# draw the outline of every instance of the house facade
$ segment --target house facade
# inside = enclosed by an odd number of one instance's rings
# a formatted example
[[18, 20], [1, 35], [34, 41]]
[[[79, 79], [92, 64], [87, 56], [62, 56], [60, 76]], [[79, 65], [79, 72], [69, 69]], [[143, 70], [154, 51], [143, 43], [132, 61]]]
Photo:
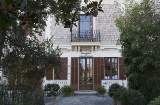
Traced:
[[[63, 67], [61, 71], [55, 70], [46, 74], [46, 77], [44, 78], [43, 85], [50, 83], [57, 83], [61, 87], [65, 85], [69, 85], [73, 86], [75, 90], [95, 90], [97, 86], [101, 85], [108, 89], [111, 84], [116, 83], [127, 87], [127, 81], [125, 75], [123, 64], [123, 60], [121, 56], [121, 46], [117, 44], [117, 40], [119, 39], [120, 35], [119, 31], [115, 24], [115, 19], [121, 15], [121, 11], [120, 7], [124, 0], [116, 0], [118, 1], [110, 0], [103, 0], [102, 4], [103, 12], [99, 13], [97, 17], [87, 16], [83, 13], [80, 14], [80, 21], [77, 22], [77, 27], [73, 27], [72, 34], [69, 29], [60, 24], [55, 26], [55, 21], [54, 17], [51, 17], [50, 35], [52, 36], [52, 41], [55, 49], [58, 45], [63, 53], [61, 57]], [[81, 5], [84, 5], [83, 1]]]

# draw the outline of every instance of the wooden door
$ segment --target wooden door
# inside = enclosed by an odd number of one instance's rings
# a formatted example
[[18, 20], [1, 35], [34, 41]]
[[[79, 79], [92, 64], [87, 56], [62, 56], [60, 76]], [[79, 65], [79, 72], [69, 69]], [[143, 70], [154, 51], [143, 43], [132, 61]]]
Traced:
[[79, 58], [79, 90], [93, 90], [93, 59], [92, 58], [88, 58], [84, 57], [85, 58]]

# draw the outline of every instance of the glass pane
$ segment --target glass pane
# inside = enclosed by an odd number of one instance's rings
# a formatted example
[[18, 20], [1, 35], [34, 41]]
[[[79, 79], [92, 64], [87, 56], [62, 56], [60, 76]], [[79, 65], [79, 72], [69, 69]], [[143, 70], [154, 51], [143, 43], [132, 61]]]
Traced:
[[79, 71], [79, 84], [84, 84], [85, 82], [85, 59], [84, 58], [80, 58]]
[[105, 79], [110, 79], [110, 59], [109, 58], [105, 58]]
[[87, 84], [92, 84], [93, 82], [92, 69], [92, 58], [87, 58], [87, 68], [86, 66], [87, 72], [86, 70], [87, 74]]
[[80, 36], [81, 38], [86, 37], [87, 37], [87, 38], [91, 36], [91, 27], [92, 29], [91, 24], [91, 16], [80, 16]]
[[92, 72], [93, 74], [92, 63], [92, 58], [80, 58], [79, 63], [79, 84], [92, 84], [93, 82], [93, 75]]
[[118, 58], [115, 58], [115, 79], [118, 79]]
[[105, 79], [118, 79], [118, 58], [105, 58]]
[[91, 22], [86, 22], [85, 26], [85, 30], [90, 31], [91, 29]]
[[91, 16], [86, 16], [86, 20], [87, 22], [91, 22]]
[[85, 16], [80, 16], [80, 22], [83, 21], [84, 23], [85, 19]]

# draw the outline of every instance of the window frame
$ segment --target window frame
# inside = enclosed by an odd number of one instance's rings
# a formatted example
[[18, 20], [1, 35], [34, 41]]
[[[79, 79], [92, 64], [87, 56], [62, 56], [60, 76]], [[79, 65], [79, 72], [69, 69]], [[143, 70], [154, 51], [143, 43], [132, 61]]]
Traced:
[[[53, 80], [67, 80], [68, 79], [67, 75], [68, 71], [68, 57], [61, 57], [61, 67], [57, 67], [53, 69]], [[64, 72], [65, 76], [66, 74], [66, 78], [65, 79], [61, 79], [64, 77], [62, 77]], [[59, 75], [59, 78], [55, 78], [56, 76], [55, 77], [56, 73], [55, 72], [59, 73], [56, 75]], [[65, 58], [67, 61], [67, 63], [64, 62]]]
[[[118, 76], [119, 78], [119, 74], [118, 71], [119, 73], [118, 67], [119, 63], [118, 65], [118, 57], [104, 57], [104, 80], [118, 80], [119, 79]], [[109, 59], [109, 66], [113, 68], [109, 70], [109, 74], [108, 75], [109, 77], [106, 76], [106, 67], [107, 65], [108, 67], [107, 62], [108, 64], [107, 59]], [[113, 71], [115, 68], [115, 74]], [[113, 63], [112, 60], [112, 59], [114, 59]], [[114, 73], [114, 77], [113, 79], [113, 75]], [[117, 70], [117, 71], [116, 72], [116, 70]]]
[[[93, 31], [93, 16], [91, 16], [91, 26], [90, 24], [91, 28], [91, 31]], [[80, 34], [80, 20], [78, 22], [78, 28], [79, 26], [78, 31]], [[80, 16], [88, 16], [84, 14], [80, 14], [79, 16], [79, 20], [80, 18]]]

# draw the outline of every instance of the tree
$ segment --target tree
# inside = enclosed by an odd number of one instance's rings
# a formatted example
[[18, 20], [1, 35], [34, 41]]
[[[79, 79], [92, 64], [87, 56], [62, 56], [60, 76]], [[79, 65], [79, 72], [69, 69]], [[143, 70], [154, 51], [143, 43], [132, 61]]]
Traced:
[[[99, 3], [95, 1], [91, 2], [88, 2], [88, 0], [84, 0], [86, 4], [86, 6], [82, 6], [81, 8], [80, 2], [81, 4], [80, 0], [0, 0], [0, 56], [1, 58], [3, 54], [2, 50], [5, 45], [6, 38], [8, 34], [7, 35], [7, 31], [11, 31], [12, 33], [12, 27], [21, 26], [25, 31], [24, 35], [28, 35], [37, 33], [39, 35], [41, 35], [41, 32], [44, 31], [44, 27], [46, 24], [47, 16], [52, 15], [54, 15], [57, 23], [58, 24], [59, 22], [63, 24], [65, 28], [66, 27], [68, 28], [73, 27], [70, 25], [76, 25], [75, 22], [79, 20], [79, 15], [80, 11], [82, 11], [89, 15], [97, 16], [98, 15], [98, 11], [102, 11], [102, 9], [101, 4], [102, 0], [99, 1]], [[27, 34], [29, 33], [28, 32], [32, 31], [32, 33]]]
[[[5, 53], [3, 58], [2, 59], [2, 65], [4, 74], [7, 78], [8, 81], [7, 88], [5, 91], [12, 91], [12, 103], [16, 104], [23, 103], [23, 104], [27, 102], [23, 100], [26, 98], [26, 97], [31, 98], [28, 100], [32, 100], [33, 104], [29, 103], [25, 105], [35, 105], [35, 102], [37, 102], [40, 100], [34, 97], [28, 97], [29, 92], [30, 93], [34, 93], [39, 95], [43, 97], [42, 85], [43, 79], [46, 73], [47, 72], [53, 70], [53, 67], [61, 67], [60, 57], [61, 53], [59, 48], [55, 49], [53, 49], [53, 44], [49, 41], [51, 40], [47, 40], [41, 43], [37, 40], [35, 36], [27, 36], [29, 37], [22, 35], [26, 32], [20, 27], [15, 27], [11, 30], [13, 30], [17, 32], [10, 33], [10, 37], [7, 38], [10, 39], [10, 43], [5, 43]], [[15, 95], [19, 94], [19, 90], [23, 91], [23, 95], [18, 97]], [[43, 99], [39, 99], [42, 101], [43, 101]], [[39, 104], [43, 104], [43, 102]], [[21, 100], [16, 100], [19, 99]], [[25, 98], [23, 99], [20, 98]]]
[[117, 27], [118, 27], [120, 32], [121, 32], [119, 41], [122, 46], [122, 55], [124, 59], [124, 61], [125, 69], [128, 74], [128, 82], [129, 88], [137, 90], [142, 93], [145, 97], [147, 103], [155, 97], [159, 96], [160, 94], [160, 46], [159, 48], [160, 42], [160, 15], [154, 5], [154, 2], [149, 0], [143, 0], [140, 4], [134, 3], [132, 3], [126, 6], [124, 15], [119, 17], [116, 21]]
[[[53, 50], [51, 41], [46, 41], [40, 44], [36, 37], [37, 33], [40, 36], [43, 30], [44, 32], [44, 26], [47, 24], [45, 23], [48, 15], [54, 15], [57, 23], [63, 23], [64, 27], [72, 29], [72, 25], [76, 25], [75, 22], [79, 20], [79, 14], [81, 10], [87, 14], [85, 15], [91, 15], [96, 16], [98, 15], [98, 11], [102, 11], [101, 2], [103, 1], [98, 2], [94, 1], [89, 3], [88, 0], [84, 0], [86, 5], [81, 7], [80, 0], [0, 0], [0, 67], [2, 63], [2, 65], [4, 72], [7, 77], [9, 81], [9, 86], [10, 90], [16, 90], [21, 88], [21, 90], [25, 90], [25, 92], [30, 91], [39, 91], [40, 93], [41, 87], [41, 79], [45, 76], [45, 72], [53, 70], [53, 67], [61, 66], [60, 57], [60, 49]], [[3, 61], [1, 63], [1, 56]]]

